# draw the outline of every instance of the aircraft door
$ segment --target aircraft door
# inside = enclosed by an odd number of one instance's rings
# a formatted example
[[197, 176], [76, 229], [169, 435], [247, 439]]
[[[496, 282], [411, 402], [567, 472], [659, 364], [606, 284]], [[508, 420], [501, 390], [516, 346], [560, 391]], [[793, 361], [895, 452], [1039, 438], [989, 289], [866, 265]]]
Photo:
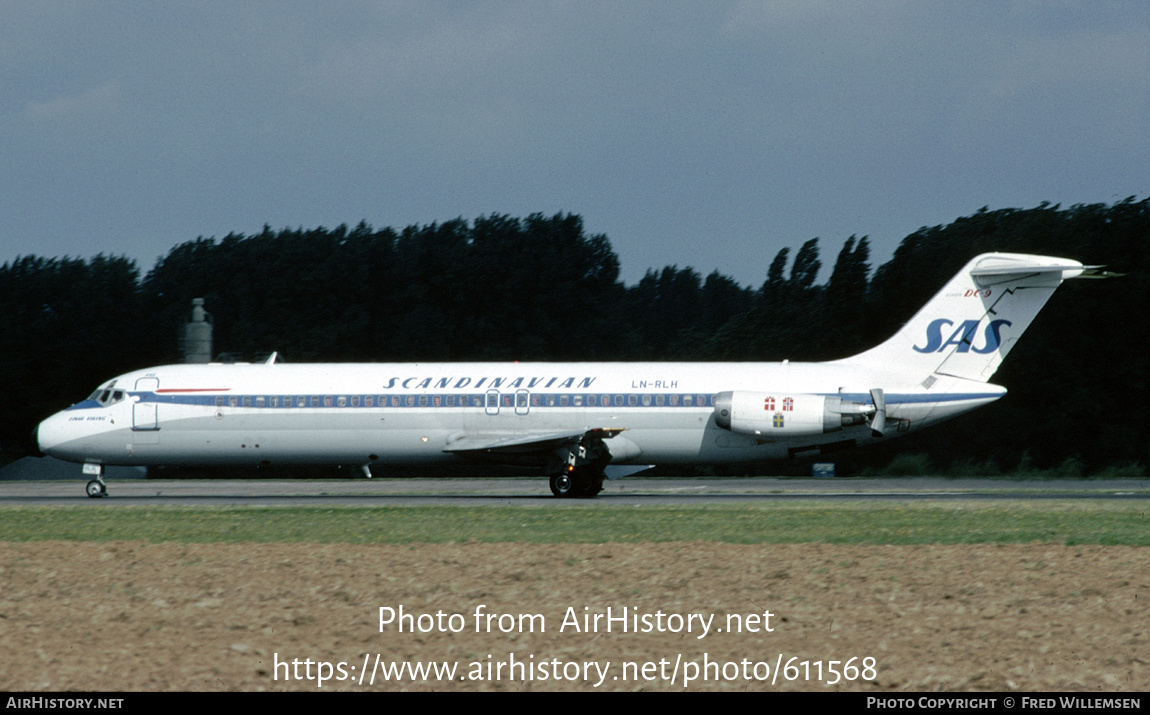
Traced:
[[485, 411], [487, 415], [498, 415], [500, 406], [500, 394], [498, 390], [489, 390], [486, 392], [485, 407]]
[[528, 415], [530, 408], [530, 396], [528, 390], [517, 390], [515, 397], [515, 411], [517, 415]]
[[159, 429], [158, 422], [157, 405], [153, 403], [136, 402], [133, 407], [133, 430], [140, 431], [153, 431]]
[[[156, 402], [146, 399], [147, 395], [137, 395], [133, 395], [133, 419], [132, 430], [137, 431], [159, 431], [158, 416], [158, 406]], [[137, 380], [135, 387], [135, 392], [145, 392], [154, 394], [159, 386], [159, 379], [150, 377]]]

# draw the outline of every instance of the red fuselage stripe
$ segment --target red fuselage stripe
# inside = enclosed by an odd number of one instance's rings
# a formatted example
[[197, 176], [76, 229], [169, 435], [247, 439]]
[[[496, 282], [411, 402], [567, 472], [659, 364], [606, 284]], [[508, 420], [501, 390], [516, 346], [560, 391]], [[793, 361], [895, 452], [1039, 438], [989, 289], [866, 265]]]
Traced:
[[206, 392], [217, 392], [230, 391], [231, 388], [196, 388], [192, 389], [158, 389], [154, 392], [158, 393], [183, 393]]

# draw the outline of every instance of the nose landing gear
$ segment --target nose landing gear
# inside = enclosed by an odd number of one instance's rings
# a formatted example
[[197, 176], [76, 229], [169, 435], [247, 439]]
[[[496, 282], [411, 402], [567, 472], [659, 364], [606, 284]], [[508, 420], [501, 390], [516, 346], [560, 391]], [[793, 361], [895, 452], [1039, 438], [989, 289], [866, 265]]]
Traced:
[[92, 475], [95, 477], [89, 481], [86, 486], [86, 493], [89, 498], [101, 498], [105, 496], [107, 492], [106, 485], [103, 479], [104, 469], [104, 465], [100, 464], [86, 463], [83, 466], [83, 473], [87, 475]]

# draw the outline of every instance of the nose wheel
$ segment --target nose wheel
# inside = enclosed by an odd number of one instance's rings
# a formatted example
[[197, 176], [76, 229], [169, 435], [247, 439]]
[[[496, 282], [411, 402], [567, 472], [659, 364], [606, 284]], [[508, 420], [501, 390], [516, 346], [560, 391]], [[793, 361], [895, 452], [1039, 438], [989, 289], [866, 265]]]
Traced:
[[103, 480], [104, 468], [104, 464], [92, 463], [85, 463], [82, 470], [84, 475], [95, 477], [86, 483], [86, 495], [91, 498], [100, 498], [106, 496], [106, 486]]

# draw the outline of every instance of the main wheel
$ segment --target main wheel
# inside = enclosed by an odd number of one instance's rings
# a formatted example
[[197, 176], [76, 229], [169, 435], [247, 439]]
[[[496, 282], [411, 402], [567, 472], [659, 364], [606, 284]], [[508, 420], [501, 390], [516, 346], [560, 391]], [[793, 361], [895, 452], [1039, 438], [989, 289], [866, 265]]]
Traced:
[[550, 476], [550, 487], [552, 492], [555, 497], [564, 498], [572, 496], [575, 489], [575, 483], [571, 476], [567, 472], [564, 472]]
[[89, 498], [100, 498], [106, 495], [106, 487], [101, 481], [94, 479], [88, 482], [86, 486], [86, 492]]
[[605, 479], [605, 475], [601, 474], [596, 474], [591, 476], [590, 484], [585, 491], [585, 496], [590, 497], [597, 496], [603, 489]]

